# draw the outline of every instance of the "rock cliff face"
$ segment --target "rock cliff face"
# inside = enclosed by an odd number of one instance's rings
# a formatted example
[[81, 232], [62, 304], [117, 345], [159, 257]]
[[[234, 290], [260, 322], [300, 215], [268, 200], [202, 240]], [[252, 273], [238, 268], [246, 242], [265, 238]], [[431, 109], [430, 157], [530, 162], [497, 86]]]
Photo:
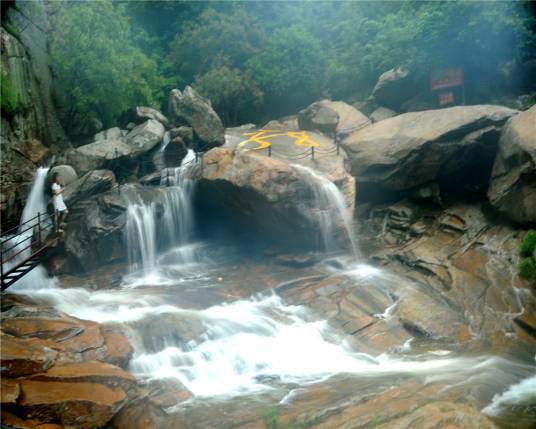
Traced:
[[[69, 144], [58, 120], [52, 99], [53, 83], [48, 61], [47, 40], [48, 25], [42, 1], [34, 2], [18, 2], [7, 10], [0, 29], [2, 84], [7, 87], [13, 101], [11, 106], [2, 105], [1, 126], [2, 152], [1, 168], [2, 172], [1, 207], [3, 222], [15, 224], [20, 214], [27, 192], [27, 185], [31, 182], [34, 170], [51, 155], [67, 148]], [[35, 157], [36, 147], [42, 155]]]

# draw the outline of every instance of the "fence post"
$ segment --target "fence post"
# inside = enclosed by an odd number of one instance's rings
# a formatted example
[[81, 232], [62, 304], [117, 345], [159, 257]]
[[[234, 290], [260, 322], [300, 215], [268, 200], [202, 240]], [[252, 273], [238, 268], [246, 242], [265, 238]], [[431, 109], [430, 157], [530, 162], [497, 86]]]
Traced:
[[39, 246], [41, 247], [42, 242], [41, 229], [41, 220], [40, 213], [39, 211], [37, 215], [38, 225], [38, 238]]
[[314, 160], [314, 146], [311, 147], [311, 152], [312, 160]]

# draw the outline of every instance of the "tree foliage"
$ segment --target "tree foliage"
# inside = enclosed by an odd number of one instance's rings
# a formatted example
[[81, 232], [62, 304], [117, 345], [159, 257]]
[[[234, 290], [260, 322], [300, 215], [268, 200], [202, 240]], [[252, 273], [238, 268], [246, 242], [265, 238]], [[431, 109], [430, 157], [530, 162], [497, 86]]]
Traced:
[[223, 66], [224, 67], [212, 69], [205, 74], [196, 78], [194, 86], [201, 94], [211, 100], [213, 107], [225, 123], [229, 125], [238, 125], [253, 120], [257, 111], [262, 104], [263, 100], [263, 93], [258, 87], [251, 76], [242, 73], [238, 70]]
[[[140, 103], [165, 106], [165, 92], [173, 85], [181, 87], [192, 83], [211, 100], [227, 124], [246, 119], [245, 112], [256, 112], [257, 119], [292, 113], [318, 98], [328, 96], [337, 99], [367, 99], [380, 73], [402, 64], [410, 69], [417, 79], [426, 84], [430, 71], [439, 67], [464, 67], [468, 103], [489, 102], [503, 90], [499, 84], [506, 69], [514, 70], [522, 64], [536, 63], [536, 23], [529, 2], [413, 1], [356, 2], [352, 1], [220, 2], [160, 1], [142, 2], [102, 0], [98, 1], [48, 2], [52, 11], [54, 60], [64, 94], [71, 96], [65, 116], [67, 122], [82, 122], [92, 115], [96, 115], [108, 124], [124, 109]], [[517, 91], [509, 87], [510, 95]]]
[[142, 104], [158, 107], [164, 95], [162, 90], [167, 81], [158, 74], [156, 61], [141, 50], [136, 44], [136, 34], [122, 4], [115, 5], [109, 0], [101, 0], [93, 2], [54, 2], [50, 3], [52, 24], [51, 53], [56, 73], [61, 86], [61, 110], [64, 124], [69, 131], [74, 132], [80, 131], [91, 118], [100, 119], [106, 127], [114, 125], [121, 114], [136, 105]]
[[322, 74], [324, 67], [324, 57], [320, 42], [311, 34], [301, 26], [291, 26], [293, 27], [278, 30], [271, 36], [264, 50], [250, 59], [247, 63], [248, 68], [272, 103], [275, 104], [281, 100], [286, 104], [290, 104], [294, 106], [299, 103], [304, 104], [317, 98], [320, 94], [322, 86]]

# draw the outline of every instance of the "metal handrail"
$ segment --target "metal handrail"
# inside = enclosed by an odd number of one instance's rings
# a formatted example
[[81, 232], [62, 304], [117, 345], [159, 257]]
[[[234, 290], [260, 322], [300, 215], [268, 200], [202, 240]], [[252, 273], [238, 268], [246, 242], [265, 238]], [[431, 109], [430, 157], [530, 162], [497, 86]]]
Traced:
[[30, 249], [36, 244], [41, 242], [42, 241], [38, 238], [30, 243], [30, 244], [12, 255], [7, 259], [5, 261], [2, 257], [2, 264], [5, 264], [11, 261], [17, 256], [24, 252], [25, 250]]
[[[39, 225], [41, 223], [43, 223], [43, 220], [51, 219], [55, 214], [47, 214], [43, 215], [39, 212], [36, 216], [30, 219], [16, 227], [9, 230], [2, 235], [8, 235], [12, 230], [17, 230], [17, 234], [12, 235], [12, 236], [5, 239], [0, 242], [0, 246], [2, 246], [9, 241], [23, 234], [23, 233], [32, 229]], [[18, 229], [23, 226], [36, 219], [42, 220], [34, 224], [23, 230]]]

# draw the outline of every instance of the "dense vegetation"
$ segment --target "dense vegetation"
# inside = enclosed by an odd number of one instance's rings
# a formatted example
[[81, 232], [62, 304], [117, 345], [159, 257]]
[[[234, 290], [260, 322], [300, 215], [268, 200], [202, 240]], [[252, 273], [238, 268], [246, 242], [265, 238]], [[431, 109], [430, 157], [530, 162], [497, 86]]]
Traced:
[[132, 2], [104, 0], [87, 2], [48, 2], [52, 25], [52, 54], [63, 100], [63, 120], [69, 130], [80, 129], [91, 117], [111, 126], [126, 109], [138, 103], [165, 107], [165, 93], [171, 88], [191, 84], [212, 100], [216, 109], [228, 125], [290, 113], [314, 100], [326, 96], [354, 101], [367, 99], [379, 74], [390, 68], [403, 64], [425, 83], [431, 69], [446, 66], [464, 66], [467, 84], [467, 96], [470, 102], [489, 101], [500, 93], [516, 94], [525, 88], [515, 74], [520, 65], [536, 60], [535, 23], [529, 2], [287, 2], [197, 2], [173, 1]]
[[535, 257], [536, 253], [536, 231], [529, 231], [523, 238], [520, 244], [519, 255], [520, 253], [520, 259], [518, 269], [520, 276], [528, 280], [536, 281], [536, 261]]

